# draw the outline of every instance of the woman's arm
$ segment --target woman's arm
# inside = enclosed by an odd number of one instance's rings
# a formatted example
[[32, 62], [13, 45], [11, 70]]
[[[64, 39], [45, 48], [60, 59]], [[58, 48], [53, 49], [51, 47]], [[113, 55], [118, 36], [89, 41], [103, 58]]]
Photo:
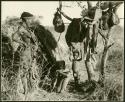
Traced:
[[12, 35], [12, 40], [20, 44], [24, 44], [24, 42], [20, 40], [20, 35], [21, 37], [19, 30], [19, 29], [14, 33]]

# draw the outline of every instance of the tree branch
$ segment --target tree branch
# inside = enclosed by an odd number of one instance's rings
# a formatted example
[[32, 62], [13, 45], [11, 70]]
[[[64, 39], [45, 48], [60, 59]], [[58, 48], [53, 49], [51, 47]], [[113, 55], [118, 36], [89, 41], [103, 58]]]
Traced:
[[79, 7], [83, 9], [84, 7], [83, 8], [79, 1], [76, 1]]
[[71, 21], [74, 20], [68, 16], [63, 12], [61, 12], [59, 8], [56, 9], [67, 19]]
[[106, 48], [108, 49], [115, 44], [113, 43], [111, 44]]
[[107, 40], [105, 35], [104, 34], [101, 29], [99, 29], [99, 33], [105, 41], [106, 40]]

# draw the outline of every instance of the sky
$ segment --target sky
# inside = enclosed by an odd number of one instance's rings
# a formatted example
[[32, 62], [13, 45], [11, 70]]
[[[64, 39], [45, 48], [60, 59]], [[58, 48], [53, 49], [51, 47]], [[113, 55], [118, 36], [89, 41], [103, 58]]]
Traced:
[[[56, 8], [59, 7], [59, 2], [57, 1], [2, 1], [1, 11], [2, 21], [6, 19], [7, 16], [15, 16], [20, 17], [21, 13], [25, 11], [28, 12], [32, 13], [34, 15], [38, 16], [42, 16], [42, 18], [40, 20], [41, 24], [45, 26], [52, 26], [52, 22], [54, 15], [55, 11], [56, 13]], [[81, 10], [80, 6], [79, 8], [76, 2], [71, 1], [67, 2], [69, 1], [62, 1], [63, 5], [71, 6], [70, 8], [68, 7], [63, 7], [62, 10], [64, 12], [69, 16], [73, 18], [77, 18], [82, 16], [80, 16]], [[117, 12], [119, 17], [121, 18], [124, 18], [124, 4], [122, 4], [119, 8]], [[69, 23], [69, 21], [67, 19], [63, 18], [63, 19], [65, 23]], [[124, 26], [124, 20], [122, 19], [120, 25]], [[93, 5], [97, 4], [95, 3], [97, 2], [93, 2]], [[86, 5], [86, 2], [84, 2], [82, 3]]]

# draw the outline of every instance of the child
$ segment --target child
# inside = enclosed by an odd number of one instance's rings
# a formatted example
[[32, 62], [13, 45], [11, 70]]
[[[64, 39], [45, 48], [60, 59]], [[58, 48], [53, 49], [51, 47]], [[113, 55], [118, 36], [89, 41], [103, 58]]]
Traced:
[[70, 78], [70, 71], [68, 70], [57, 70], [58, 75], [58, 79], [60, 82], [57, 88], [57, 92], [61, 93], [65, 91]]
[[[73, 75], [76, 87], [79, 83], [79, 79], [80, 81], [79, 74], [79, 66], [78, 68], [79, 64], [79, 61], [83, 60], [82, 59], [82, 54], [78, 54], [81, 53], [82, 53], [80, 49], [80, 53], [78, 50], [75, 50], [73, 53], [72, 67]], [[78, 56], [81, 55], [80, 57]]]
[[53, 90], [56, 86], [57, 88], [57, 92], [61, 93], [62, 92], [66, 90], [66, 87], [69, 81], [70, 77], [69, 78], [70, 74], [70, 71], [65, 69], [65, 61], [59, 61], [57, 66], [60, 67], [57, 69], [60, 69], [56, 71], [56, 78], [53, 85]]

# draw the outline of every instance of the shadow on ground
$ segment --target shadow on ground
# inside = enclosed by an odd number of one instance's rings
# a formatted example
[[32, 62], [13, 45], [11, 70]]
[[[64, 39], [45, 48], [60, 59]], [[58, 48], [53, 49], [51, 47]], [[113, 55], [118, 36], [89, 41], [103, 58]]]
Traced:
[[97, 82], [93, 81], [89, 82], [87, 79], [85, 82], [80, 82], [79, 86], [75, 87], [74, 81], [70, 81], [68, 85], [68, 92], [73, 94], [75, 98], [82, 99], [84, 99], [90, 96], [95, 90], [97, 86]]

